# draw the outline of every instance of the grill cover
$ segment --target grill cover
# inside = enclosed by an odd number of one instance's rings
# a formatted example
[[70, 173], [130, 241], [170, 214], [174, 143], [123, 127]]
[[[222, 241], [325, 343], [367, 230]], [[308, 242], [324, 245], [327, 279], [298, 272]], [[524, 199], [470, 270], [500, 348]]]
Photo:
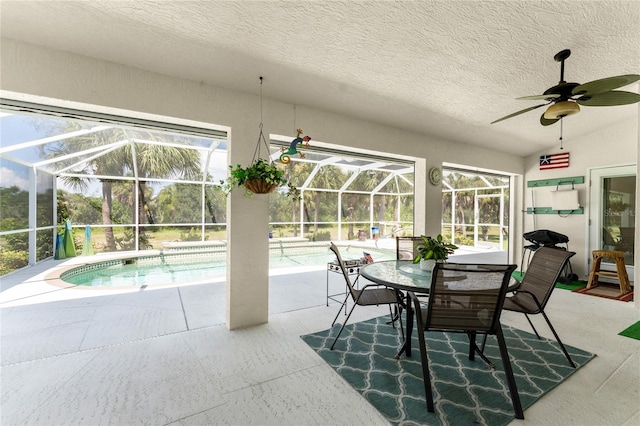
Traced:
[[558, 244], [567, 243], [569, 242], [569, 238], [565, 235], [558, 233], [554, 231], [541, 229], [529, 232], [523, 234], [523, 238], [539, 246], [552, 247]]

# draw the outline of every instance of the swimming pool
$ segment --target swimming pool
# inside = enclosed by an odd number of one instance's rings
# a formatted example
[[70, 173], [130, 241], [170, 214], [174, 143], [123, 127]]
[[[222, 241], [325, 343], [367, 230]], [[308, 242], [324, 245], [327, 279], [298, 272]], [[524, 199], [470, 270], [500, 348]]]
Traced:
[[[224, 278], [226, 274], [226, 251], [208, 251], [204, 252], [190, 251], [186, 253], [161, 253], [157, 255], [137, 256], [113, 260], [85, 264], [60, 273], [60, 279], [67, 283], [85, 287], [141, 287], [191, 283]], [[270, 244], [269, 269], [308, 266], [326, 267], [327, 263], [335, 260], [335, 256], [329, 249], [328, 243], [309, 243], [287, 246]], [[364, 251], [371, 253], [375, 260], [389, 260], [395, 258], [395, 250], [355, 245], [341, 245], [341, 254], [345, 260], [361, 258]]]

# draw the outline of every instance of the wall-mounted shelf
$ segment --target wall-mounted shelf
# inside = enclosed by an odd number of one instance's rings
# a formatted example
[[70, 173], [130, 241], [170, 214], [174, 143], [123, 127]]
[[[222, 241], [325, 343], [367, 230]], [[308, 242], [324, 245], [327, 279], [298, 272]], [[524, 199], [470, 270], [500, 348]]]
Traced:
[[552, 207], [537, 207], [533, 208], [528, 206], [526, 212], [528, 214], [557, 214], [561, 215], [578, 214], [584, 214], [584, 209], [580, 208], [575, 210], [553, 210]]
[[540, 187], [552, 186], [567, 185], [584, 184], [585, 180], [584, 176], [576, 176], [572, 177], [568, 177], [549, 179], [536, 180], [532, 180], [527, 182], [527, 187], [531, 188]]

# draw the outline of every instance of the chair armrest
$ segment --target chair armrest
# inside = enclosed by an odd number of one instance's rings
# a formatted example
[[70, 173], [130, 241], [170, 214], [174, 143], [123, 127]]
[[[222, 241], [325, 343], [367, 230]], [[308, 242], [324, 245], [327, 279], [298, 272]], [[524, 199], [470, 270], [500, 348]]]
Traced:
[[[507, 292], [508, 293], [514, 293], [518, 292], [518, 290], [522, 283], [522, 280], [512, 276], [510, 279], [511, 280], [508, 287]], [[514, 284], [510, 283], [514, 282]]]
[[529, 291], [525, 290], [519, 290], [517, 289], [513, 292], [515, 296], [516, 295], [525, 294], [530, 296], [533, 300], [537, 306], [539, 310], [542, 310], [542, 307], [540, 302], [535, 295]]

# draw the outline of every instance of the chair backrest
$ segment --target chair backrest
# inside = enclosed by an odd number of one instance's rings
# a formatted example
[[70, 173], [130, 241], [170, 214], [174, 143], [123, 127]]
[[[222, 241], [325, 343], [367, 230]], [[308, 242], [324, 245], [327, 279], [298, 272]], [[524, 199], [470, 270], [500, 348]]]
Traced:
[[406, 237], [396, 237], [396, 248], [397, 260], [413, 260], [418, 255], [417, 246], [424, 242], [422, 237], [418, 236], [410, 236]]
[[333, 251], [336, 256], [339, 266], [342, 272], [344, 277], [350, 293], [354, 301], [357, 299], [357, 293], [350, 280], [348, 272], [339, 250], [337, 246], [332, 242], [331, 242], [330, 246], [330, 250]]
[[[426, 313], [426, 318], [422, 319], [425, 330], [458, 331], [476, 331], [494, 333], [498, 326], [505, 295], [511, 279], [512, 272], [516, 269], [516, 265], [443, 263], [436, 265], [433, 271]], [[419, 306], [415, 298], [414, 302], [418, 312]]]
[[540, 304], [542, 309], [545, 307], [559, 277], [570, 258], [576, 254], [573, 252], [556, 248], [544, 247], [540, 247], [534, 254], [517, 291], [526, 291], [533, 294]]

